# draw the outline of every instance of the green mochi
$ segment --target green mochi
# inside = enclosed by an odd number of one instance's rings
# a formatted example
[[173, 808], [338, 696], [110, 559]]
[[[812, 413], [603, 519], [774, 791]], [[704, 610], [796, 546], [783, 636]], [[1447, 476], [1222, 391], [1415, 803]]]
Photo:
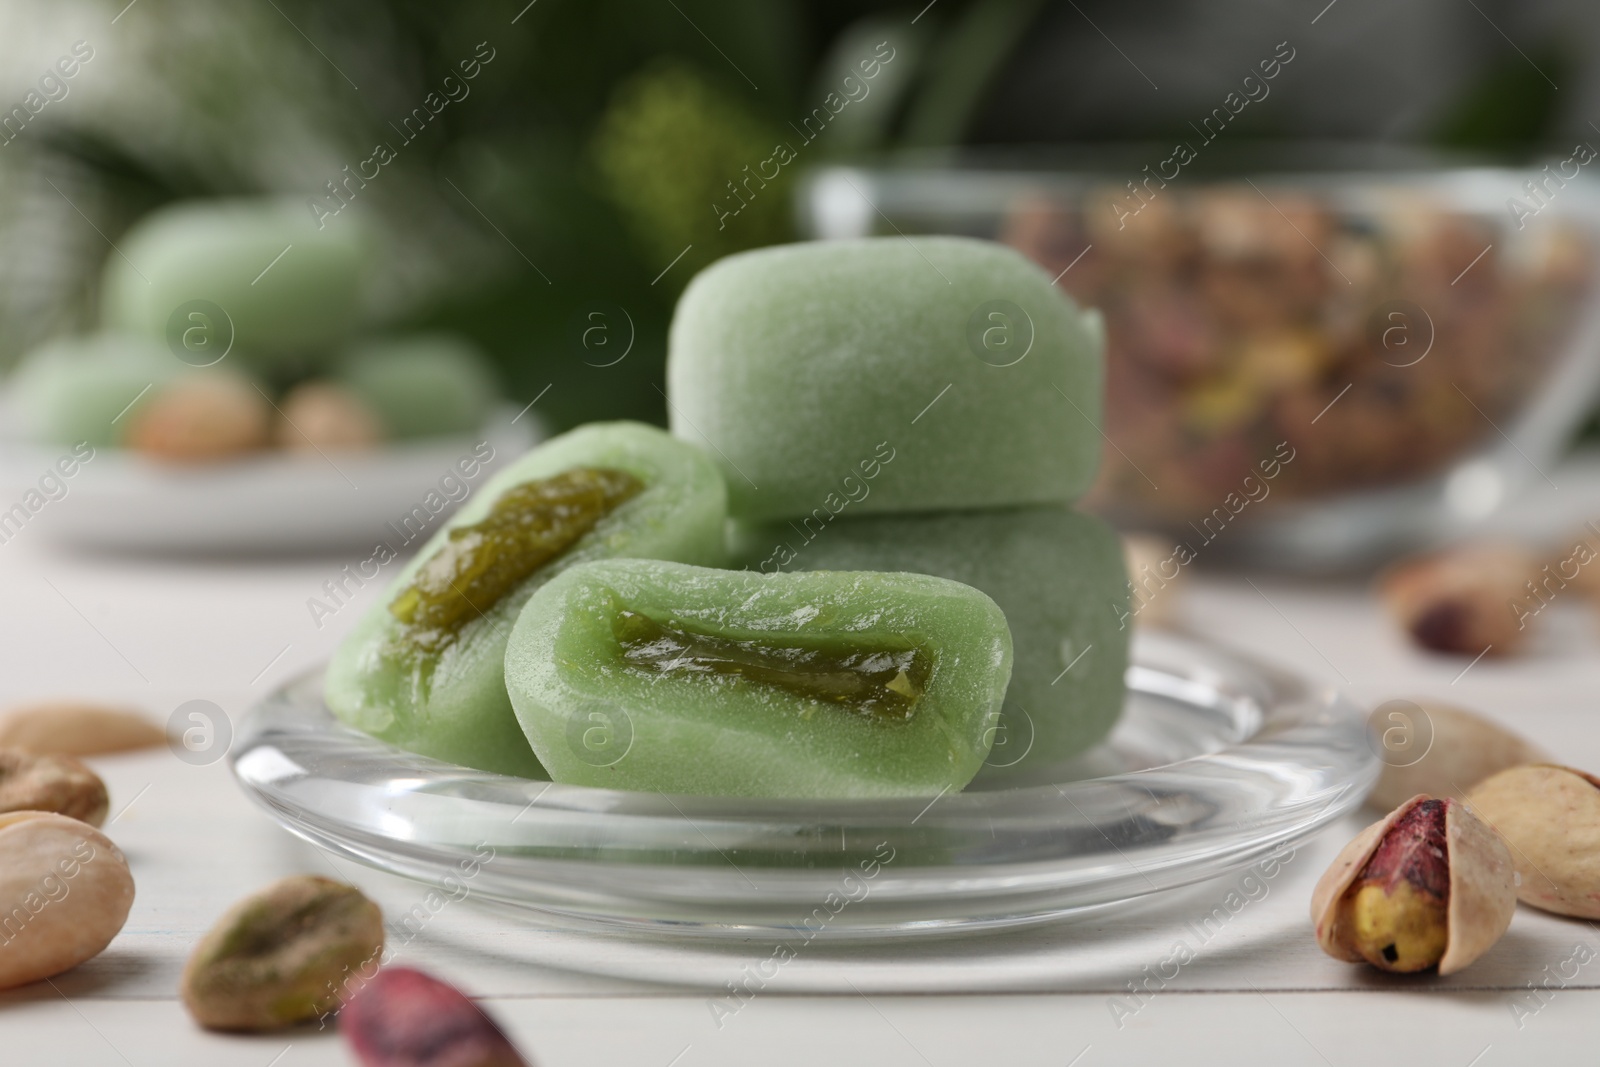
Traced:
[[978, 779], [980, 785], [1033, 784], [1055, 780], [1053, 772], [1062, 763], [1106, 738], [1121, 714], [1130, 635], [1128, 585], [1119, 537], [1105, 522], [1061, 505], [993, 511], [851, 518], [844, 514], [828, 525], [778, 523], [736, 527], [733, 546], [734, 561], [758, 570], [899, 570], [930, 574], [966, 583], [990, 595], [1005, 613], [1012, 635], [1016, 658], [995, 748]]
[[[504, 682], [505, 646], [520, 610], [538, 587], [576, 563], [617, 556], [660, 558], [715, 565], [724, 560], [725, 488], [718, 470], [700, 451], [651, 426], [621, 422], [591, 424], [549, 441], [500, 471], [426, 544], [334, 653], [325, 678], [325, 699], [332, 712], [345, 723], [407, 750], [480, 769], [527, 777], [546, 777], [512, 713]], [[455, 528], [480, 522], [507, 489], [583, 467], [622, 470], [643, 482], [643, 490], [614, 509], [564, 551], [462, 627], [453, 641], [439, 651], [421, 656], [402, 645], [407, 631], [389, 608]]]
[[[102, 318], [108, 327], [144, 335], [188, 350], [185, 359], [196, 364], [224, 353], [266, 372], [322, 358], [356, 326], [361, 312], [362, 250], [357, 226], [329, 226], [320, 230], [303, 204], [273, 200], [189, 201], [154, 212], [135, 225], [107, 261], [102, 294]], [[222, 319], [198, 301], [223, 310]]]
[[160, 386], [188, 369], [159, 343], [142, 337], [107, 333], [53, 341], [27, 354], [11, 381], [17, 406], [29, 436], [40, 443], [73, 444], [84, 442], [97, 447], [117, 445], [137, 408], [148, 402]]
[[[981, 591], [926, 575], [886, 573], [821, 573], [766, 575], [639, 560], [612, 560], [571, 567], [534, 594], [519, 617], [506, 653], [506, 681], [519, 722], [555, 781], [589, 786], [686, 794], [811, 798], [930, 796], [961, 788], [977, 773], [988, 753], [1011, 666], [1011, 640], [1001, 610]], [[746, 676], [696, 669], [658, 674], [625, 659], [616, 621], [620, 610], [770, 648], [817, 643], [869, 649], [908, 641], [933, 663], [907, 718], [880, 717], [810, 693]]]
[[[730, 484], [730, 513], [743, 520], [802, 516], [858, 493], [852, 514], [1072, 502], [1088, 488], [1099, 461], [1103, 339], [1098, 312], [1080, 313], [1043, 272], [1015, 251], [995, 243], [953, 236], [805, 242], [728, 256], [697, 274], [679, 301], [670, 330], [668, 371], [671, 429], [716, 455]], [[870, 476], [870, 493], [857, 489]]]
[[494, 375], [482, 353], [466, 339], [447, 334], [424, 334], [363, 342], [342, 356], [337, 376], [371, 407], [392, 437], [402, 439], [473, 431], [483, 426], [499, 394]]

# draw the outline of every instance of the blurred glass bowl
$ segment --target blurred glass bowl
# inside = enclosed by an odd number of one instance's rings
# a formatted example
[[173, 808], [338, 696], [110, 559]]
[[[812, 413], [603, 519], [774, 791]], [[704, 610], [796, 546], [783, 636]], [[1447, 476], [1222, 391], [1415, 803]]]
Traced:
[[1540, 171], [1446, 166], [1411, 153], [1303, 146], [1203, 152], [1183, 166], [1172, 149], [1121, 148], [1061, 160], [902, 161], [873, 168], [831, 167], [812, 173], [802, 192], [803, 225], [817, 238], [950, 232], [1005, 241], [1042, 265], [1082, 306], [1101, 309], [1108, 336], [1107, 447], [1099, 481], [1086, 504], [1126, 526], [1163, 530], [1193, 551], [1310, 569], [1361, 565], [1408, 547], [1458, 536], [1502, 508], [1524, 484], [1543, 478], [1585, 416], [1600, 384], [1599, 189], [1583, 152]]

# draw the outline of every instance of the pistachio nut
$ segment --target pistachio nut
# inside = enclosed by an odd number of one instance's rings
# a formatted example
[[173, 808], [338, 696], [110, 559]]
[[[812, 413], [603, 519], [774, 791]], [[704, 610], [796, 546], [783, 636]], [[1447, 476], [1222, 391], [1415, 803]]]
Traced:
[[1332, 957], [1351, 962], [1365, 961], [1385, 971], [1414, 972], [1436, 967], [1440, 975], [1452, 974], [1474, 961], [1498, 940], [1510, 923], [1516, 904], [1511, 857], [1499, 835], [1456, 800], [1415, 796], [1357, 836], [1341, 852], [1314, 888], [1311, 913], [1319, 945]]
[[164, 744], [167, 736], [160, 726], [134, 711], [79, 702], [45, 702], [12, 708], [0, 717], [0, 745], [40, 753], [86, 756], [125, 751]]
[[0, 748], [0, 812], [25, 811], [55, 812], [99, 827], [108, 813], [109, 798], [105, 783], [87, 767], [72, 757], [34, 754], [23, 750]]
[[385, 940], [380, 909], [355, 887], [320, 877], [303, 875], [286, 878], [239, 902], [224, 914], [194, 949], [181, 980], [181, 997], [193, 1017], [206, 1028], [237, 1031], [260, 1031], [286, 1027], [338, 1010], [349, 989], [377, 968]]
[[22, 811], [0, 814], [0, 990], [55, 976], [99, 954], [122, 929], [134, 899], [134, 886], [125, 857], [109, 839], [83, 821], [52, 812]]
[[380, 421], [369, 405], [349, 388], [332, 382], [313, 380], [297, 385], [283, 398], [273, 432], [274, 444], [284, 449], [310, 452], [319, 449], [369, 449], [382, 441], [384, 434]]
[[[1389, 811], [1416, 794], [1465, 798], [1465, 792], [1484, 779], [1507, 768], [1546, 760], [1545, 753], [1518, 735], [1473, 712], [1452, 705], [1417, 701], [1414, 708], [1426, 716], [1426, 724], [1408, 722], [1392, 724], [1382, 718], [1375, 724], [1385, 748], [1383, 772], [1368, 799], [1371, 804]], [[1380, 733], [1386, 729], [1405, 730], [1413, 744], [1416, 735], [1426, 729], [1428, 747], [1421, 757], [1413, 761], [1389, 761], [1387, 738]]]
[[1482, 544], [1462, 546], [1400, 562], [1380, 579], [1380, 593], [1398, 623], [1418, 645], [1434, 651], [1474, 656], [1481, 654], [1503, 655], [1515, 652], [1529, 633], [1516, 608], [1525, 594], [1525, 584], [1538, 568], [1531, 554], [1512, 545]]
[[1518, 878], [1517, 895], [1524, 902], [1547, 911], [1589, 919], [1600, 919], [1600, 779], [1577, 770], [1546, 764], [1508, 768], [1480, 783], [1468, 796], [1469, 806], [1507, 840]]
[[202, 463], [229, 459], [265, 447], [269, 441], [271, 406], [257, 386], [237, 374], [213, 371], [186, 375], [158, 387], [130, 416], [125, 443], [134, 450], [159, 461], [178, 463]]
[[1129, 578], [1131, 614], [1136, 623], [1159, 627], [1169, 627], [1178, 621], [1185, 580], [1183, 566], [1192, 559], [1192, 552], [1180, 552], [1173, 542], [1148, 534], [1130, 533], [1122, 536], [1125, 564]]
[[412, 968], [385, 968], [353, 995], [339, 1017], [339, 1029], [362, 1066], [368, 1067], [527, 1067], [526, 1062], [491, 1018], [453, 986]]

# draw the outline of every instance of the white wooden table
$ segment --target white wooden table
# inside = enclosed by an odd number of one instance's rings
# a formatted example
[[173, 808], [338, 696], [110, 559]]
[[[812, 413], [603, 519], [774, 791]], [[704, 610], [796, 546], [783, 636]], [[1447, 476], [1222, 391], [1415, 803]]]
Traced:
[[[1393, 978], [1325, 958], [1313, 944], [1307, 916], [1310, 887], [1333, 853], [1372, 814], [1364, 811], [1305, 847], [1273, 878], [1243, 883], [1239, 874], [1113, 917], [993, 937], [843, 952], [812, 944], [731, 1018], [711, 1009], [743, 967], [771, 954], [765, 942], [713, 949], [623, 944], [566, 934], [477, 909], [470, 900], [442, 908], [399, 954], [479, 995], [534, 1060], [549, 1067], [602, 1064], [653, 1067], [750, 1064], [1005, 1065], [1199, 1064], [1352, 1065], [1419, 1063], [1467, 1066], [1591, 1060], [1600, 991], [1600, 930], [1521, 909], [1505, 939], [1473, 967], [1447, 980]], [[113, 791], [109, 833], [130, 857], [139, 893], [125, 930], [101, 957], [52, 982], [0, 995], [0, 1064], [289, 1067], [350, 1063], [337, 1036], [313, 1028], [254, 1039], [204, 1034], [188, 1020], [174, 993], [189, 947], [230, 902], [283, 874], [315, 871], [357, 882], [395, 916], [422, 898], [421, 887], [323, 855], [279, 829], [237, 791], [223, 762], [191, 767], [166, 750], [93, 760]], [[0, 704], [71, 695], [133, 704], [162, 719], [187, 699], [214, 700], [236, 720], [271, 686], [325, 658], [377, 587], [316, 629], [305, 602], [356, 553], [316, 560], [177, 562], [76, 557], [53, 552], [40, 526], [0, 546]], [[1347, 688], [1370, 704], [1405, 694], [1450, 699], [1491, 713], [1577, 765], [1600, 770], [1600, 624], [1576, 603], [1556, 604], [1537, 647], [1514, 662], [1433, 660], [1406, 649], [1360, 585], [1322, 584], [1210, 574], [1191, 589], [1185, 611], [1228, 641]], [[1231, 898], [1238, 910], [1209, 933], [1193, 924]], [[1576, 499], [1564, 488], [1565, 507], [1600, 514], [1600, 495]], [[1582, 967], [1562, 966], [1581, 944], [1596, 958]], [[1173, 973], [1174, 955], [1194, 956]]]

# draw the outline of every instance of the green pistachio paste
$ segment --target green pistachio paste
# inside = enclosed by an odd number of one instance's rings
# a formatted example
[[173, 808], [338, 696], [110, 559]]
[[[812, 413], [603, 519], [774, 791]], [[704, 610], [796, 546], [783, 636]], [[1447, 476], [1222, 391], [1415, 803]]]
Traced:
[[452, 642], [464, 625], [488, 611], [527, 578], [567, 550], [615, 508], [641, 491], [645, 484], [628, 472], [604, 468], [574, 468], [549, 478], [522, 483], [501, 494], [482, 521], [450, 529], [446, 542], [418, 568], [411, 582], [388, 606], [392, 615], [407, 627], [404, 643], [424, 653], [437, 651]]
[[886, 635], [813, 637], [785, 634], [753, 639], [733, 638], [678, 624], [667, 624], [625, 607], [613, 619], [613, 631], [627, 665], [655, 674], [671, 676], [716, 675], [740, 677], [847, 708], [851, 712], [878, 720], [901, 721], [910, 719], [933, 671], [933, 658], [925, 648], [909, 640]]

